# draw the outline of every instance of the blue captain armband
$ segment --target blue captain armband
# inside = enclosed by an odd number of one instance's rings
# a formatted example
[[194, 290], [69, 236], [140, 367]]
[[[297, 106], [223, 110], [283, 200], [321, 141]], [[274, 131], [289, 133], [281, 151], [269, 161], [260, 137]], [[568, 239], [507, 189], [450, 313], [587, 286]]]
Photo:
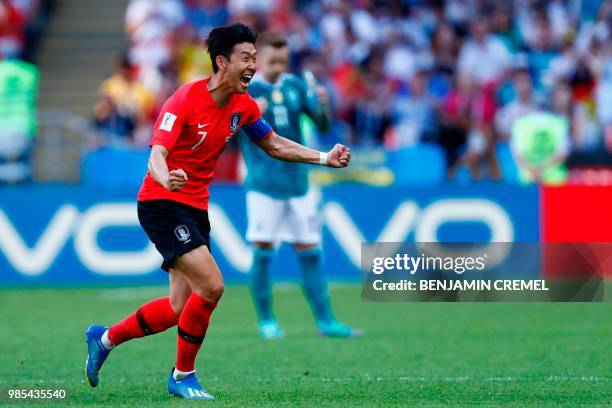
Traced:
[[273, 132], [272, 127], [267, 123], [263, 117], [261, 117], [251, 124], [243, 126], [242, 130], [243, 129], [251, 140], [256, 143], [260, 141]]

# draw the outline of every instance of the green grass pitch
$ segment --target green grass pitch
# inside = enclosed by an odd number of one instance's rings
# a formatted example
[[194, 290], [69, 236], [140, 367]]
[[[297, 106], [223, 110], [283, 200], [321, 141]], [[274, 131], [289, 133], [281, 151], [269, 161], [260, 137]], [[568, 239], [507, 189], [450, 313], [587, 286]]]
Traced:
[[[215, 314], [197, 364], [202, 382], [217, 398], [216, 406], [332, 407], [337, 406], [552, 406], [612, 406], [612, 303], [560, 303], [369, 303], [361, 301], [359, 285], [333, 285], [331, 291], [337, 315], [345, 322], [366, 329], [366, 338], [349, 340], [325, 339], [317, 337], [310, 313], [297, 285], [277, 285], [275, 292], [275, 306], [279, 320], [287, 333], [287, 338], [275, 341], [261, 341], [257, 335], [253, 309], [247, 288], [243, 286], [229, 286]], [[0, 290], [0, 404], [42, 407], [50, 404], [39, 402], [10, 402], [6, 390], [14, 388], [65, 389], [69, 395], [63, 404], [74, 406], [152, 407], [193, 406], [198, 403], [177, 400], [167, 394], [166, 383], [175, 355], [175, 330], [127, 343], [113, 351], [102, 370], [100, 386], [92, 390], [84, 380], [83, 367], [86, 355], [83, 333], [88, 323], [110, 324], [136, 309], [143, 301], [166, 294], [165, 287], [139, 288]]]

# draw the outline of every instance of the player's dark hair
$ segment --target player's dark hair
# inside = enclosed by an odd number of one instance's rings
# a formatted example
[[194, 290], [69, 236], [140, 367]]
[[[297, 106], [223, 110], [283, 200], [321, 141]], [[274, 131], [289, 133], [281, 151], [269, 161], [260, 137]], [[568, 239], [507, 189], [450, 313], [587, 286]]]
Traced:
[[235, 45], [246, 42], [255, 45], [257, 38], [255, 31], [246, 25], [239, 23], [237, 23], [229, 26], [216, 28], [211, 31], [206, 41], [206, 47], [211, 57], [213, 72], [215, 73], [219, 70], [216, 61], [216, 56], [223, 56], [229, 59]]
[[270, 46], [274, 48], [283, 48], [288, 45], [287, 40], [282, 34], [274, 32], [266, 32], [258, 37], [258, 43], [260, 47], [266, 46]]

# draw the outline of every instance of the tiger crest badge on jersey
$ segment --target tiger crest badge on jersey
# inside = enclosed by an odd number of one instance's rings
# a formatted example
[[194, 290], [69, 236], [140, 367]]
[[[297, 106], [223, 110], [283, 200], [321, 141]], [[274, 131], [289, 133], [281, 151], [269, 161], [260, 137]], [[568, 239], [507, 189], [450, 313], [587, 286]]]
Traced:
[[230, 119], [230, 130], [231, 132], [235, 132], [238, 130], [240, 122], [241, 117], [241, 113], [239, 112], [235, 112], [237, 113], [233, 113]]

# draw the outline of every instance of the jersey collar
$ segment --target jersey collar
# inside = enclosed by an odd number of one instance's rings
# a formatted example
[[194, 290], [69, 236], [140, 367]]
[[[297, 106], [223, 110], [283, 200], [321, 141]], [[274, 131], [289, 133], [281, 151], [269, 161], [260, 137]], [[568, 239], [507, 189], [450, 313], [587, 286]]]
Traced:
[[211, 92], [208, 89], [208, 84], [211, 77], [210, 77], [203, 79], [204, 85], [203, 96], [206, 101], [215, 109], [222, 110], [227, 108], [232, 104], [234, 100], [235, 94], [232, 94], [229, 99], [227, 105], [224, 107], [220, 107], [217, 103], [212, 96]]

